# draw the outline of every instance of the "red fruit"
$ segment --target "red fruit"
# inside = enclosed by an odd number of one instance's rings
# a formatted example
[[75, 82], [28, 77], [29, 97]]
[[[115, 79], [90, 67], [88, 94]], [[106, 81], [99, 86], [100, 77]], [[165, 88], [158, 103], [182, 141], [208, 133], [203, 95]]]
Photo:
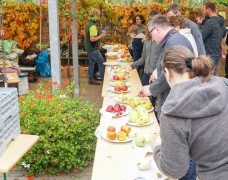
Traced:
[[119, 77], [116, 75], [114, 75], [113, 78], [113, 80], [119, 80]]
[[127, 91], [128, 87], [125, 85], [124, 84], [121, 88], [122, 91]]
[[120, 103], [119, 105], [118, 103], [114, 105], [114, 112], [120, 112], [121, 111], [120, 107]]
[[114, 108], [112, 105], [110, 105], [106, 108], [106, 112], [113, 112]]
[[126, 111], [126, 106], [125, 105], [121, 105], [120, 107], [121, 111], [125, 111], [124, 112]]
[[122, 90], [121, 87], [117, 86], [115, 86], [114, 89], [116, 91], [121, 91]]
[[115, 133], [115, 129], [116, 130], [114, 126], [108, 126], [107, 131], [114, 131]]

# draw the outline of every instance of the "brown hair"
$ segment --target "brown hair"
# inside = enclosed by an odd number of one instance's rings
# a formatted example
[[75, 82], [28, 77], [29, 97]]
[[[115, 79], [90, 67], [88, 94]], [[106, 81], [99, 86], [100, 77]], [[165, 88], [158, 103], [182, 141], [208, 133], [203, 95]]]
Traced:
[[174, 26], [174, 29], [176, 26], [180, 26], [180, 29], [183, 29], [187, 27], [186, 24], [186, 22], [183, 16], [179, 15], [175, 15], [177, 16], [172, 16], [168, 17], [170, 22], [171, 26]]
[[210, 9], [212, 12], [216, 12], [216, 6], [214, 2], [207, 2], [203, 5], [207, 8], [205, 9]]
[[141, 24], [144, 24], [146, 22], [145, 18], [141, 15], [136, 15], [133, 20], [134, 25], [136, 23], [136, 19], [138, 16], [141, 20]]
[[178, 11], [181, 12], [181, 8], [176, 4], [172, 4], [167, 8], [166, 12], [167, 14], [170, 10], [171, 11], [175, 14], [177, 14]]
[[99, 17], [100, 15], [100, 11], [98, 9], [94, 8], [92, 8], [89, 13], [90, 16], [93, 17], [95, 16]]
[[138, 28], [139, 29], [136, 25], [133, 25], [129, 28], [128, 33], [128, 34], [133, 33], [135, 33], [137, 36], [138, 32]]
[[190, 78], [193, 78], [197, 76], [203, 77], [203, 81], [208, 81], [213, 73], [214, 69], [214, 65], [212, 60], [209, 57], [205, 56], [200, 56], [196, 58], [193, 58], [194, 56], [192, 52], [188, 49], [187, 48], [180, 45], [179, 45], [171, 47], [167, 50], [162, 61], [162, 65], [164, 68], [171, 69], [176, 72], [180, 74], [182, 74], [185, 72], [190, 72]]
[[148, 30], [148, 26], [146, 26], [145, 30], [145, 34], [144, 39], [147, 40], [152, 40], [152, 38]]

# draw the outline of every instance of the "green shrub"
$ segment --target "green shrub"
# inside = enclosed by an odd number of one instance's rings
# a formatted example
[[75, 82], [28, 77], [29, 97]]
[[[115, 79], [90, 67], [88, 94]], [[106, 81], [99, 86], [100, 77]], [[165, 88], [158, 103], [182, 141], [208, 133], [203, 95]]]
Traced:
[[27, 168], [29, 175], [36, 175], [45, 173], [54, 174], [73, 172], [73, 170], [81, 171], [85, 167], [93, 160], [95, 152], [96, 139], [94, 135], [95, 130], [99, 123], [100, 116], [98, 112], [98, 108], [90, 102], [85, 102], [80, 98], [71, 98], [72, 94], [73, 84], [69, 85], [64, 91], [60, 90], [54, 93], [50, 93], [51, 83], [44, 85], [40, 84], [36, 91], [31, 91], [25, 96], [21, 96], [19, 99], [21, 130], [23, 134], [39, 135], [40, 139], [28, 153], [19, 161], [18, 166], [20, 168]]

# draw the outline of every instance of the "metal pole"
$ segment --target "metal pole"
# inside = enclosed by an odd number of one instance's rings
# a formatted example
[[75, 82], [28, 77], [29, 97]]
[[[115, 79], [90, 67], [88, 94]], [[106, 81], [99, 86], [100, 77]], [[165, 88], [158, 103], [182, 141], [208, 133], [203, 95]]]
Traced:
[[[80, 94], [79, 89], [80, 91], [79, 86], [79, 67], [78, 63], [79, 65], [78, 54], [78, 37], [77, 24], [77, 20], [78, 19], [74, 18], [72, 26], [72, 30], [73, 34], [72, 41], [73, 42], [72, 47], [73, 64], [74, 78], [75, 85], [74, 86], [74, 97], [79, 97], [79, 92]], [[72, 1], [72, 10], [71, 8], [72, 14], [76, 16], [76, 1]]]
[[56, 81], [57, 82], [56, 86], [55, 84], [52, 84], [52, 91], [58, 90], [58, 88], [61, 83], [61, 70], [60, 65], [61, 67], [60, 58], [60, 48], [59, 29], [59, 25], [58, 6], [58, 1], [56, 0], [49, 0], [48, 3], [48, 10], [49, 24], [49, 28], [50, 46], [51, 64], [52, 81]]

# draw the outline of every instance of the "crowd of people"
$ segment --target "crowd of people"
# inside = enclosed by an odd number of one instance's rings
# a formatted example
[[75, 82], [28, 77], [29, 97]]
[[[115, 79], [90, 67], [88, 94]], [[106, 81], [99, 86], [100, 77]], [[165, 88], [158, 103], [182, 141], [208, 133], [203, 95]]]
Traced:
[[[208, 180], [222, 180], [227, 179], [228, 175], [228, 104], [228, 65], [228, 54], [226, 57], [226, 78], [216, 76], [216, 72], [221, 54], [221, 41], [226, 36], [227, 32], [224, 19], [218, 15], [215, 2], [206, 2], [203, 6], [202, 10], [203, 18], [197, 18], [197, 24], [181, 15], [181, 8], [176, 4], [172, 4], [167, 8], [165, 16], [154, 10], [151, 11], [149, 20], [146, 27], [144, 16], [136, 16], [134, 23], [129, 29], [128, 33], [131, 38], [129, 45], [129, 49], [135, 62], [126, 68], [130, 70], [137, 69], [143, 85], [142, 89], [139, 93], [139, 96], [149, 96], [154, 106], [157, 98], [157, 117], [160, 128], [161, 145], [154, 147], [153, 153], [154, 159], [159, 169], [169, 177], [176, 179], [187, 180], [193, 180], [197, 179]], [[89, 21], [86, 31], [86, 35], [87, 51], [89, 55], [89, 67], [94, 65], [94, 61], [100, 64], [104, 61], [100, 56], [98, 48], [100, 39], [106, 34], [99, 34], [94, 21]], [[89, 76], [89, 83], [96, 84], [92, 76]], [[103, 75], [104, 68], [99, 66], [100, 72]], [[89, 75], [93, 75], [92, 68], [89, 68]], [[94, 12], [89, 14], [93, 16]], [[226, 41], [228, 46], [228, 37]]]

